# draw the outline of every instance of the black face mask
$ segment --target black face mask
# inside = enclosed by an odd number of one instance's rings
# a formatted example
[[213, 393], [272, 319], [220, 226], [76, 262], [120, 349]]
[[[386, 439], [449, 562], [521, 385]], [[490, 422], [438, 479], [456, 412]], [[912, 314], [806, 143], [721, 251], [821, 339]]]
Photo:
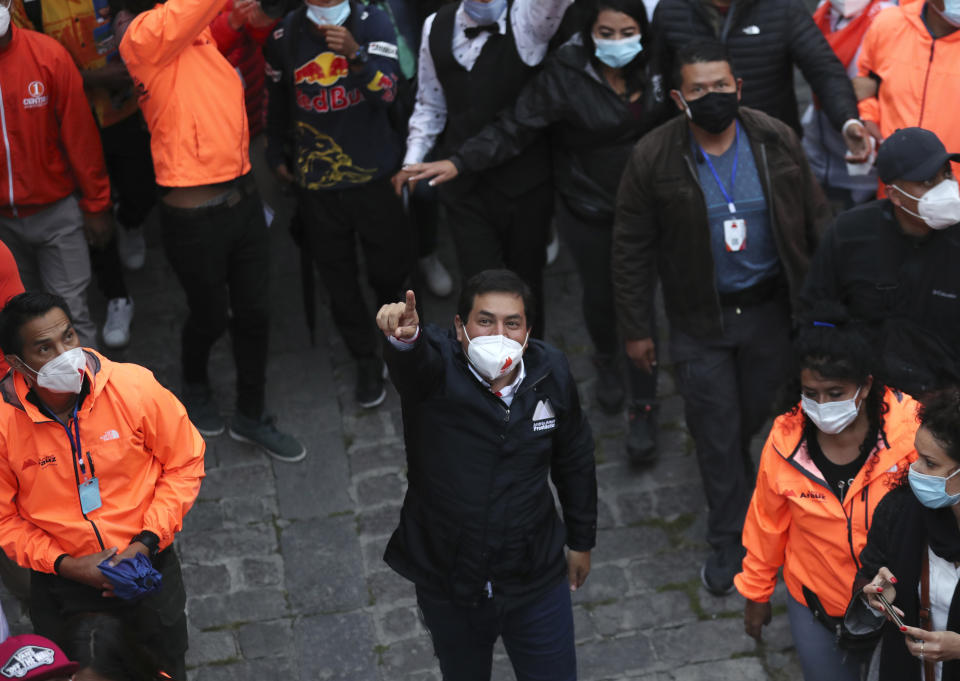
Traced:
[[718, 134], [725, 130], [733, 121], [736, 116], [739, 104], [737, 93], [711, 92], [697, 99], [686, 102], [693, 123], [712, 134]]

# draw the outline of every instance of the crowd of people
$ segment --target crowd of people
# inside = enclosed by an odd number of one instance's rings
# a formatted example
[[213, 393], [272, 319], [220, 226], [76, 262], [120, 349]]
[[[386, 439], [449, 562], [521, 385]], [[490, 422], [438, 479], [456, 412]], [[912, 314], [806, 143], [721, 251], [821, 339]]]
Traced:
[[[574, 380], [590, 378], [598, 408], [626, 419], [625, 455], [639, 471], [658, 461], [658, 360], [667, 346], [706, 495], [708, 551], [699, 574], [708, 593], [744, 595], [744, 631], [760, 640], [780, 571], [788, 591], [787, 613], [805, 679], [960, 679], [960, 269], [960, 136], [949, 112], [960, 110], [960, 2], [953, 0], [824, 0], [814, 9], [792, 0], [0, 0], [0, 348], [0, 532], [5, 580], [21, 580], [37, 636], [0, 642], [0, 675], [19, 678], [186, 679], [186, 596], [173, 543], [203, 479], [205, 440], [226, 432], [283, 463], [302, 461], [308, 449], [267, 410], [271, 209], [257, 187], [272, 182], [296, 205], [290, 225], [308, 290], [316, 271], [329, 294], [331, 316], [356, 365], [355, 401], [366, 410], [384, 402], [388, 376], [401, 397], [409, 486], [383, 560], [412, 584], [445, 680], [489, 680], [494, 643], [502, 637], [518, 679], [574, 680], [576, 663], [570, 593], [585, 584], [596, 539], [597, 491], [592, 432]], [[145, 263], [144, 222], [158, 216], [163, 250], [187, 299], [177, 397], [140, 366], [111, 361], [106, 354], [129, 343], [134, 307], [125, 278]], [[562, 352], [548, 344], [543, 272], [560, 240], [568, 249], [583, 285], [582, 319], [593, 346], [594, 376], [574, 376]], [[227, 418], [207, 374], [211, 347], [228, 331], [236, 368], [236, 405]], [[460, 291], [452, 330], [424, 323], [422, 288], [442, 297]], [[439, 226], [452, 234], [459, 281], [436, 255]], [[87, 290], [94, 277], [107, 303], [102, 326], [92, 319]], [[794, 79], [795, 66], [812, 88], [813, 101], [801, 116]], [[749, 444], [774, 419], [756, 468]], [[669, 328], [657, 328], [659, 291]]]

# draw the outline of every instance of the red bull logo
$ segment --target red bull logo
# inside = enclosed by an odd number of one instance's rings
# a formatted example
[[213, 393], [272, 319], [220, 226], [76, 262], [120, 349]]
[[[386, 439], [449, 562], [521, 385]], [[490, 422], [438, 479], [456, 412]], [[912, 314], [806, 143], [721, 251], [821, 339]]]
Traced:
[[294, 83], [299, 84], [318, 84], [328, 88], [349, 74], [349, 64], [346, 57], [330, 52], [323, 52], [310, 61], [297, 68], [294, 72]]
[[366, 88], [372, 92], [382, 92], [382, 99], [387, 102], [392, 102], [395, 96], [395, 80], [389, 76], [384, 74], [378, 70]]

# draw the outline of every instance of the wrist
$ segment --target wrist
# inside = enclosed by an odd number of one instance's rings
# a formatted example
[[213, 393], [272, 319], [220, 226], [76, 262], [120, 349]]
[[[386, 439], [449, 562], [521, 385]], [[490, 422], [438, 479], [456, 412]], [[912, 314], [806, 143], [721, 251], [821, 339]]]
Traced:
[[348, 59], [348, 63], [352, 66], [364, 66], [368, 63], [369, 57], [366, 45], [361, 46], [357, 45]]
[[64, 562], [71, 558], [69, 554], [63, 553], [57, 557], [55, 561], [53, 566], [55, 574], [62, 575], [61, 571], [63, 567]]
[[144, 547], [145, 551], [139, 551], [152, 559], [159, 553], [159, 536], [148, 530], [144, 530], [137, 535], [131, 538], [130, 543], [132, 545], [138, 543]]
[[845, 121], [840, 132], [845, 135], [850, 127], [856, 124], [864, 128], [864, 122], [856, 118], [852, 118]]

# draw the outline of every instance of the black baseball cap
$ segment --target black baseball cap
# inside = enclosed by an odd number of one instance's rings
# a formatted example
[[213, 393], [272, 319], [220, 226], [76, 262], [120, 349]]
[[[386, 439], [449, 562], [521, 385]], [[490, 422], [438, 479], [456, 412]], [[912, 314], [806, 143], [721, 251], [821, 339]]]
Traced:
[[882, 142], [877, 154], [876, 164], [881, 181], [887, 183], [897, 180], [902, 180], [919, 182], [927, 180], [935, 176], [947, 161], [960, 162], [960, 154], [949, 154], [940, 139], [931, 131], [917, 127], [899, 129]]

